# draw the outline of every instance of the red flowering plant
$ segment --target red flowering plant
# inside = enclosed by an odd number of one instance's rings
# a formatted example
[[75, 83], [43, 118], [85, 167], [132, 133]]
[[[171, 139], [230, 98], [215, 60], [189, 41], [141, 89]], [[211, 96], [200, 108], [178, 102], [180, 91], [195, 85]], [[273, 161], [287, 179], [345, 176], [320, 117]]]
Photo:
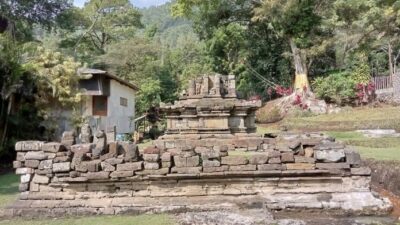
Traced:
[[293, 93], [293, 89], [289, 87], [287, 88], [284, 87], [279, 85], [274, 86], [276, 87], [270, 87], [267, 89], [267, 93], [270, 97], [271, 96], [275, 93], [276, 95], [280, 97], [285, 96], [287, 96]]
[[356, 85], [355, 90], [356, 90], [357, 104], [365, 104], [369, 103], [373, 101], [375, 97], [375, 84], [372, 82], [370, 82], [366, 84], [362, 84], [360, 83]]

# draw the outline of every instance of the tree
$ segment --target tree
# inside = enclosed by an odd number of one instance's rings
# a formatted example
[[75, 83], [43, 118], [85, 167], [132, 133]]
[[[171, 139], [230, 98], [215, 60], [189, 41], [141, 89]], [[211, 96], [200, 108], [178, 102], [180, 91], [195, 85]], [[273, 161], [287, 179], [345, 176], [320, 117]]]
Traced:
[[0, 34], [7, 30], [11, 32], [14, 37], [18, 36], [23, 38], [26, 37], [26, 33], [29, 32], [34, 24], [39, 24], [44, 26], [47, 28], [51, 28], [55, 21], [58, 16], [63, 12], [72, 6], [71, 2], [67, 0], [32, 0], [28, 1], [18, 0], [3, 0], [0, 5]]
[[[106, 52], [106, 48], [109, 44], [125, 40], [134, 35], [138, 28], [142, 27], [141, 20], [140, 22], [141, 15], [137, 9], [131, 4], [129, 0], [91, 0], [86, 3], [82, 9], [77, 9], [75, 8], [63, 14], [64, 20], [60, 22], [60, 26], [65, 29], [69, 37], [63, 41], [63, 47], [72, 47], [76, 50], [84, 51], [89, 50], [98, 55], [104, 54]], [[70, 33], [73, 29], [75, 32]]]
[[[71, 110], [76, 111], [82, 99], [82, 97], [79, 89], [77, 71], [81, 64], [77, 62], [71, 57], [67, 57], [58, 52], [50, 51], [40, 47], [32, 55], [27, 63], [24, 64], [25, 70], [29, 71], [34, 76], [36, 89], [35, 98], [35, 106], [39, 109], [38, 114], [45, 119], [44, 123], [48, 130], [48, 134], [54, 134], [54, 130], [56, 130], [55, 123], [57, 119], [62, 117], [62, 112], [65, 110]], [[54, 138], [52, 135], [50, 138]]]
[[172, 10], [175, 16], [183, 16], [192, 20], [194, 24], [194, 28], [200, 37], [200, 39], [205, 41], [207, 58], [211, 64], [211, 68], [216, 72], [224, 74], [235, 74], [239, 83], [238, 88], [246, 97], [257, 94], [266, 98], [266, 89], [276, 83], [286, 83], [291, 80], [289, 79], [290, 68], [284, 53], [288, 46], [274, 34], [268, 24], [257, 20], [252, 20], [254, 10], [257, 5], [257, 1], [237, 0], [206, 0], [202, 1], [190, 0], [178, 0], [173, 6]]
[[268, 1], [264, 0], [255, 10], [254, 20], [264, 21], [270, 25], [275, 34], [282, 38], [289, 44], [291, 51], [291, 55], [295, 71], [294, 88], [301, 91], [305, 86], [309, 91], [309, 84], [308, 73], [315, 57], [326, 51], [326, 48], [331, 45], [331, 32], [329, 28], [324, 27], [324, 20], [327, 20], [332, 14], [330, 4], [332, 1], [321, 0], [323, 1], [311, 0], [274, 0]]

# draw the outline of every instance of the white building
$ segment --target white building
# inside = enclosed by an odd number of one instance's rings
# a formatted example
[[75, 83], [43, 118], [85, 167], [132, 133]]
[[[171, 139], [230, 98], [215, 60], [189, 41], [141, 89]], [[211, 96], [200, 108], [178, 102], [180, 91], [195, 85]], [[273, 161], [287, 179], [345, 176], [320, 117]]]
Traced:
[[105, 131], [116, 128], [116, 134], [124, 134], [133, 133], [135, 128], [134, 120], [135, 116], [135, 96], [137, 91], [139, 90], [137, 86], [107, 72], [102, 70], [82, 68], [78, 70], [78, 74], [81, 78], [79, 83], [84, 95], [81, 107], [82, 116], [89, 118], [89, 124], [93, 130], [105, 130]]

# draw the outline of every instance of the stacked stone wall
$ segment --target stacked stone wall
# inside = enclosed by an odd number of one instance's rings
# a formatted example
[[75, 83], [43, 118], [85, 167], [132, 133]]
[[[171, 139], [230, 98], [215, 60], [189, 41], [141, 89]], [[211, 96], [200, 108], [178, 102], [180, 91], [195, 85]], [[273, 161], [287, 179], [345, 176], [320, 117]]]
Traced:
[[[97, 144], [75, 144], [48, 143], [37, 141], [23, 141], [16, 144], [17, 158], [14, 164], [17, 174], [21, 175], [20, 189], [21, 193], [19, 202], [14, 207], [13, 215], [18, 215], [25, 211], [34, 212], [38, 210], [59, 210], [67, 214], [78, 207], [93, 214], [117, 214], [134, 210], [145, 212], [149, 210], [170, 210], [175, 207], [183, 210], [198, 203], [188, 199], [186, 204], [176, 205], [174, 198], [179, 201], [185, 198], [220, 196], [211, 201], [215, 202], [225, 196], [235, 203], [245, 196], [256, 196], [268, 208], [277, 209], [307, 208], [383, 212], [390, 210], [390, 203], [383, 199], [374, 197], [370, 191], [370, 168], [362, 167], [359, 154], [340, 143], [336, 143], [331, 138], [318, 134], [299, 135], [289, 134], [277, 138], [229, 139], [209, 139], [205, 140], [181, 139], [157, 140], [154, 145], [139, 151], [135, 144], [127, 142], [111, 142], [102, 147]], [[152, 199], [156, 197], [161, 199], [163, 207], [144, 204], [144, 198]]]

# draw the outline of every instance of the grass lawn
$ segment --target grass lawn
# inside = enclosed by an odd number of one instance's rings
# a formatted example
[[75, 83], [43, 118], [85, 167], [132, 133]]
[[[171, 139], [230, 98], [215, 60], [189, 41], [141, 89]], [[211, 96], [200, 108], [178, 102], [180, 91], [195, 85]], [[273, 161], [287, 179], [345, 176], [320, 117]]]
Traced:
[[[112, 225], [171, 225], [176, 224], [173, 219], [173, 218], [167, 215], [162, 214], [160, 215], [151, 215], [129, 216], [114, 216], [92, 217], [77, 218], [59, 219], [33, 220], [20, 220], [22, 219], [0, 221], [0, 225], [59, 225]], [[12, 173], [0, 175], [0, 208], [4, 207], [10, 204], [17, 199], [18, 192], [19, 176]]]
[[352, 108], [346, 109], [339, 113], [335, 114], [330, 114], [306, 117], [287, 118], [283, 121], [281, 123], [291, 130], [316, 131], [348, 131], [360, 129], [393, 129], [400, 130], [400, 107], [385, 106], [378, 108], [363, 107], [351, 109]]
[[1, 208], [11, 203], [16, 200], [18, 192], [19, 178], [20, 177], [12, 173], [8, 174], [0, 175], [0, 208]]
[[58, 219], [36, 220], [8, 220], [0, 221], [0, 225], [62, 225], [172, 225], [176, 224], [172, 218], [167, 215], [162, 214], [160, 215], [151, 215], [129, 216], [106, 216], [90, 217], [80, 218]]
[[353, 132], [327, 132], [327, 134], [334, 137], [338, 140], [343, 141], [345, 144], [353, 146], [358, 150], [363, 158], [371, 158], [379, 160], [396, 160], [400, 161], [400, 138], [372, 138], [364, 137], [361, 133]]

